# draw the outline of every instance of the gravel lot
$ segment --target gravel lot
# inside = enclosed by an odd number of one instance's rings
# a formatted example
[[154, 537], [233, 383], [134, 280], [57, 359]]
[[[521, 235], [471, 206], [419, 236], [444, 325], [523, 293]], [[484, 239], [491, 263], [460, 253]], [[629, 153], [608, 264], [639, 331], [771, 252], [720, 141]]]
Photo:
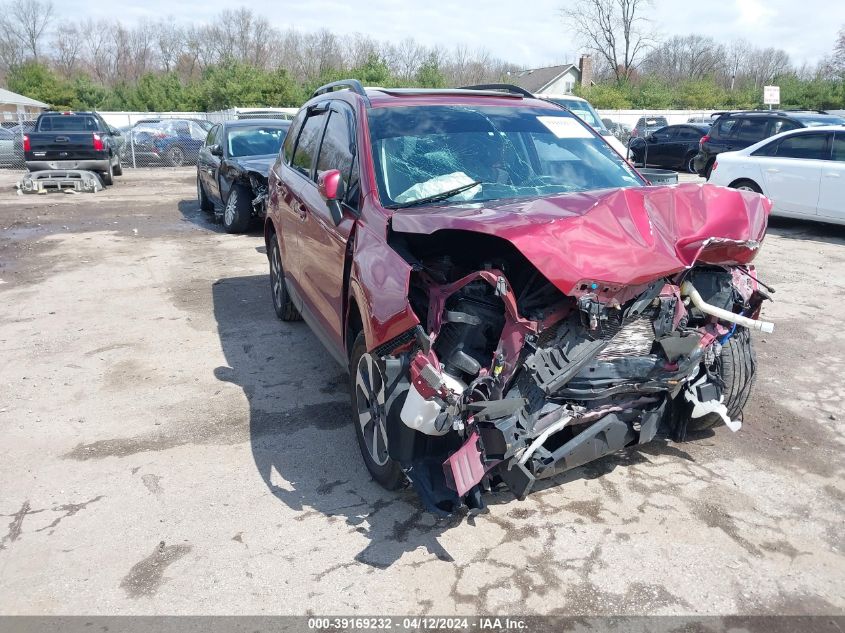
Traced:
[[757, 263], [778, 294], [763, 314], [776, 323], [775, 333], [756, 337], [760, 377], [741, 432], [723, 429], [680, 445], [664, 440], [597, 462], [552, 481], [522, 503], [505, 494], [490, 498], [490, 513], [473, 519], [438, 522], [421, 510], [413, 493], [389, 494], [370, 481], [360, 459], [348, 415], [347, 378], [303, 323], [283, 324], [272, 314], [262, 236], [228, 236], [197, 208], [193, 169], [135, 170], [102, 194], [17, 196], [11, 188], [17, 174], [0, 171], [0, 557], [0, 614], [462, 613], [659, 614], [845, 614], [843, 437], [845, 433], [845, 344], [841, 303], [845, 297], [845, 229], [776, 219]]

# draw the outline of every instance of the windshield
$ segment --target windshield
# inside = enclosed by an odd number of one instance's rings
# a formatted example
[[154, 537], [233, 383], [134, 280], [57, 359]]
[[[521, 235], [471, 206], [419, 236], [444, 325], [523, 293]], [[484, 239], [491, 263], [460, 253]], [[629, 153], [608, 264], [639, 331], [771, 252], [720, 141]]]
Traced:
[[397, 207], [457, 189], [462, 190], [447, 199], [452, 202], [474, 202], [556, 194], [607, 188], [640, 186], [644, 184], [630, 166], [594, 132], [566, 111], [543, 108], [440, 106], [414, 106], [373, 109], [368, 113], [373, 156], [382, 205]]
[[228, 146], [228, 156], [237, 157], [274, 154], [278, 153], [288, 127], [264, 126], [233, 128], [229, 130], [227, 142]]
[[574, 99], [556, 98], [553, 98], [549, 100], [566, 107], [577, 116], [602, 133], [606, 132], [607, 130], [599, 115], [589, 102]]

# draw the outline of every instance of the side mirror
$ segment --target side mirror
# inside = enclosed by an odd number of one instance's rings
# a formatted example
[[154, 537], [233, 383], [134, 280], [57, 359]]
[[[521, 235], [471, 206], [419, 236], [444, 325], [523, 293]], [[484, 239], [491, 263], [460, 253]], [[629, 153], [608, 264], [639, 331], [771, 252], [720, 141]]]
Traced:
[[208, 147], [210, 153], [214, 156], [223, 157], [223, 148], [219, 144], [215, 144]]
[[317, 183], [319, 192], [321, 196], [326, 202], [335, 225], [338, 225], [342, 219], [342, 215], [341, 202], [345, 195], [345, 187], [340, 170], [328, 170], [319, 173]]

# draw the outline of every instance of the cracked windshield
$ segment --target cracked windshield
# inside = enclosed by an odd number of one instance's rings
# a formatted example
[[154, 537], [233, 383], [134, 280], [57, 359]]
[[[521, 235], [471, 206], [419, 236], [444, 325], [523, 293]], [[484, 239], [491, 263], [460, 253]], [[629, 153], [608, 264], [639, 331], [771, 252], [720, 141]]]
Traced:
[[567, 112], [531, 108], [439, 106], [413, 106], [371, 110], [369, 114], [373, 154], [382, 204], [397, 207], [413, 205], [424, 201], [475, 202], [575, 192], [616, 187], [642, 186], [643, 182], [625, 162], [593, 132]]

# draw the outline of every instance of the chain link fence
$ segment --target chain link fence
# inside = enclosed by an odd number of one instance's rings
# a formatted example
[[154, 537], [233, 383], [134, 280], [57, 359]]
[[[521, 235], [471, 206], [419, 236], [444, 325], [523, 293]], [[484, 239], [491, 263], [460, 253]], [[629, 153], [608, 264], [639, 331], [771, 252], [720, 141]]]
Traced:
[[[177, 167], [195, 165], [199, 151], [213, 126], [224, 121], [243, 119], [291, 119], [296, 112], [297, 108], [273, 108], [255, 109], [235, 108], [216, 112], [171, 112], [161, 113], [139, 112], [99, 112], [104, 120], [115, 130], [119, 132], [115, 139], [122, 166], [126, 168], [159, 167]], [[24, 136], [34, 130], [35, 119], [20, 115], [15, 118], [0, 121], [0, 169], [25, 170], [24, 151]]]

